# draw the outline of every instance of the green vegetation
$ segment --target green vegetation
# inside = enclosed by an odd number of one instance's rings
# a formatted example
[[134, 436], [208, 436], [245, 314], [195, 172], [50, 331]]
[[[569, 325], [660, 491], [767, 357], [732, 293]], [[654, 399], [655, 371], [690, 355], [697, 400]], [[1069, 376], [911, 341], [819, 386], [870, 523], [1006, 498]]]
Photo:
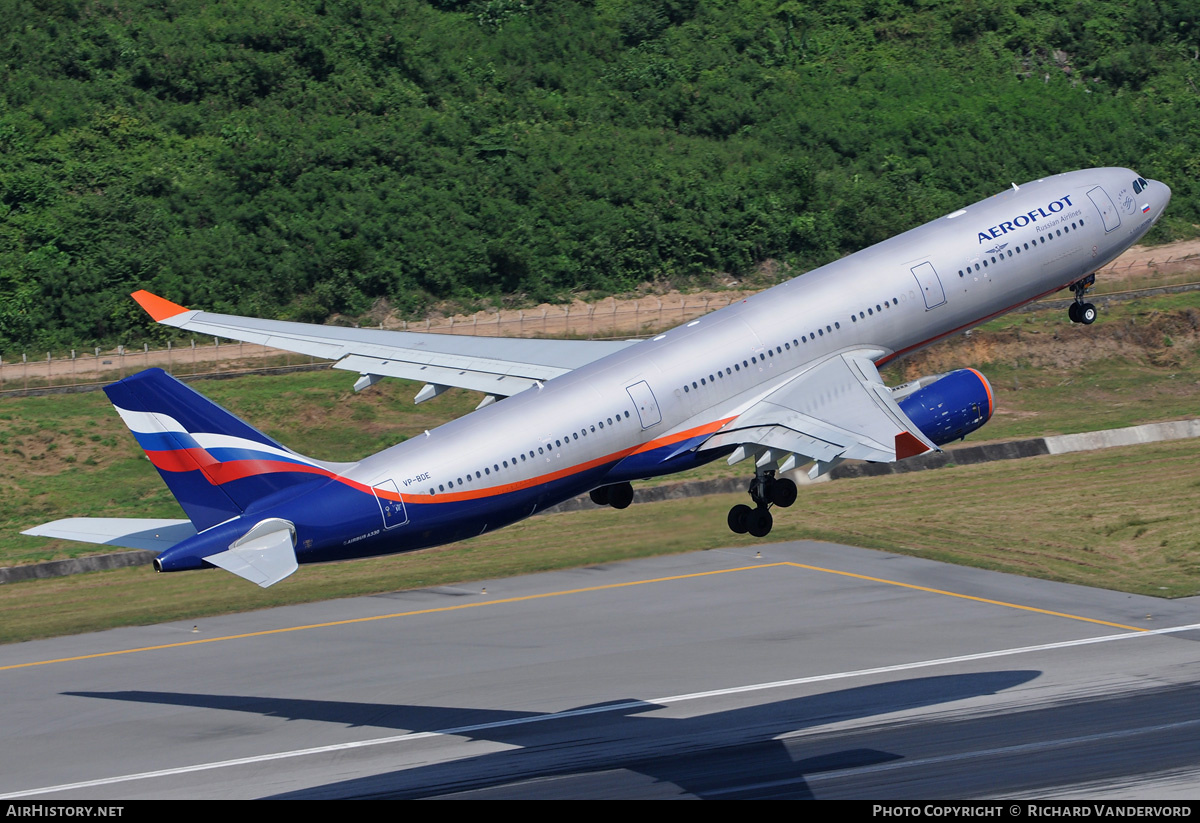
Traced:
[[[1160, 596], [1182, 596], [1200, 593], [1200, 524], [1194, 516], [1200, 441], [1188, 440], [1087, 453], [963, 467], [898, 476], [840, 481], [803, 488], [795, 507], [778, 512], [771, 540], [815, 539], [876, 548], [1027, 575]], [[147, 567], [0, 586], [0, 642], [181, 619], [302, 602], [485, 579], [662, 554], [756, 543], [755, 537], [733, 535], [724, 528], [725, 513], [741, 494], [672, 501], [617, 511], [606, 509], [540, 517], [452, 546], [404, 555], [302, 568], [296, 575], [264, 591], [220, 571], [155, 575]], [[1013, 512], [1021, 512], [1021, 529], [1014, 535]]]
[[[1060, 309], [1011, 315], [904, 360], [887, 371], [891, 383], [968, 366], [979, 368], [990, 378], [997, 408], [993, 419], [967, 442], [1089, 431], [1197, 416], [1196, 398], [1200, 385], [1200, 292], [1143, 299], [1102, 308], [1099, 322], [1087, 328], [1067, 324]], [[6, 399], [0, 407], [0, 498], [8, 502], [0, 516], [0, 566], [98, 553], [93, 545], [21, 537], [20, 531], [39, 523], [70, 516], [182, 517], [181, 512], [101, 392]], [[479, 400], [477, 395], [453, 389], [417, 407], [411, 402], [418, 385], [389, 379], [358, 395], [349, 388], [354, 377], [339, 370], [203, 381], [196, 388], [293, 449], [320, 459], [354, 461], [469, 412]], [[746, 467], [716, 463], [652, 483], [746, 474]]]
[[1200, 292], [1101, 304], [1098, 322], [1088, 328], [1065, 323], [1061, 309], [1011, 314], [904, 360], [884, 373], [893, 382], [965, 367], [977, 367], [989, 378], [995, 397], [996, 415], [973, 439], [1001, 439], [1071, 433], [1136, 425], [1164, 420], [1196, 417], [1200, 411], [1195, 398], [1200, 394]]
[[473, 303], [554, 299], [578, 291], [609, 292], [724, 273], [743, 276], [770, 257], [802, 269], [832, 259], [1022, 180], [1087, 165], [1128, 165], [1171, 184], [1176, 197], [1155, 238], [1192, 234], [1200, 216], [1200, 115], [1196, 82], [1200, 37], [1193, 0], [1138, 0], [1125, 4], [1063, 0], [768, 0], [380, 0], [279, 0], [219, 4], [200, 0], [15, 0], [6, 5], [0, 46], [0, 352], [91, 346], [125, 335], [161, 339], [126, 294], [143, 286], [180, 302], [219, 311], [317, 321], [336, 313], [360, 315], [382, 298], [409, 315], [442, 300]]

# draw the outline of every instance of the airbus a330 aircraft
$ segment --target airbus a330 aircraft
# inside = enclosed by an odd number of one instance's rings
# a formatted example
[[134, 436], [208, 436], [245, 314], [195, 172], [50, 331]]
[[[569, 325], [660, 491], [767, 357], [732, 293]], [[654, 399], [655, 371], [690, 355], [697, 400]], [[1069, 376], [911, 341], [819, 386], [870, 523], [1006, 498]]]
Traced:
[[251, 319], [190, 310], [144, 291], [133, 296], [159, 322], [199, 334], [246, 341], [335, 360], [334, 367], [360, 373], [356, 390], [389, 376], [422, 381], [416, 403], [456, 386], [484, 394], [477, 411], [355, 463], [333, 463], [302, 457], [157, 369], [143, 371], [105, 390], [190, 520], [67, 519], [32, 529], [29, 534], [161, 551], [154, 564], [162, 572], [218, 566], [265, 587], [291, 575], [299, 564], [402, 552], [461, 540], [508, 525], [586, 491], [598, 503], [624, 509], [633, 497], [630, 481], [683, 470], [723, 457], [752, 464], [751, 505], [734, 506], [727, 520], [732, 531], [764, 537], [772, 527], [771, 507], [794, 503], [797, 485], [780, 475], [810, 462], [814, 478], [844, 460], [893, 461], [924, 452], [978, 429], [993, 413], [992, 393], [985, 378], [970, 368], [888, 389], [876, 367], [1062, 288], [1074, 289], [1070, 320], [1090, 325], [1097, 313], [1083, 298], [1097, 271], [1139, 239], [1157, 221], [1170, 200], [1170, 188], [1126, 169], [1100, 168], [1067, 173], [1020, 185], [648, 340], [615, 342], [484, 338], [343, 328]]

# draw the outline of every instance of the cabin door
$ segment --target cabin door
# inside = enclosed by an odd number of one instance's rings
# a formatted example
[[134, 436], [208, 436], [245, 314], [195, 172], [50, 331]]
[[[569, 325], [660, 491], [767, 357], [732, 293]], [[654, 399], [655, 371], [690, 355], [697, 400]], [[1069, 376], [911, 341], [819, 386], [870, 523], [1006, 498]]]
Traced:
[[1121, 224], [1120, 217], [1114, 204], [1103, 188], [1097, 186], [1087, 192], [1087, 195], [1100, 214], [1106, 233], [1118, 228]]
[[627, 387], [627, 391], [633, 401], [638, 412], [642, 428], [647, 429], [661, 422], [661, 413], [652, 391], [646, 381], [641, 381]]
[[936, 271], [930, 262], [924, 262], [910, 269], [916, 279], [924, 299], [927, 310], [938, 307], [946, 303], [945, 292]]
[[390, 479], [374, 486], [373, 490], [380, 508], [384, 527], [386, 529], [404, 525], [408, 522], [408, 518], [405, 505], [395, 482]]

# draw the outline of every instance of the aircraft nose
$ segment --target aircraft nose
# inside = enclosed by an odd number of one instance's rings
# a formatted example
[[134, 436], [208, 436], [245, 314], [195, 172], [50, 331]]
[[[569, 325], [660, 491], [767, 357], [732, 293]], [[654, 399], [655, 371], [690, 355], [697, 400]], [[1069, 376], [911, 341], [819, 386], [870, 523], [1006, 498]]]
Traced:
[[1159, 216], [1165, 210], [1170, 201], [1172, 194], [1170, 187], [1160, 181], [1153, 181], [1156, 189], [1160, 190], [1159, 199], [1161, 200], [1158, 211]]

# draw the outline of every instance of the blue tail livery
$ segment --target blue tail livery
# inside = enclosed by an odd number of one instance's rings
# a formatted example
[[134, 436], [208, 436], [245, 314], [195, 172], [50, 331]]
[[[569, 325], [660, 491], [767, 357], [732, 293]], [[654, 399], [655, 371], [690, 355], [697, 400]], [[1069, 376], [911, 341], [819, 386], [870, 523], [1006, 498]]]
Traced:
[[159, 369], [149, 369], [104, 388], [107, 396], [195, 527], [201, 531], [243, 514], [255, 501], [328, 480], [332, 467], [293, 452]]

